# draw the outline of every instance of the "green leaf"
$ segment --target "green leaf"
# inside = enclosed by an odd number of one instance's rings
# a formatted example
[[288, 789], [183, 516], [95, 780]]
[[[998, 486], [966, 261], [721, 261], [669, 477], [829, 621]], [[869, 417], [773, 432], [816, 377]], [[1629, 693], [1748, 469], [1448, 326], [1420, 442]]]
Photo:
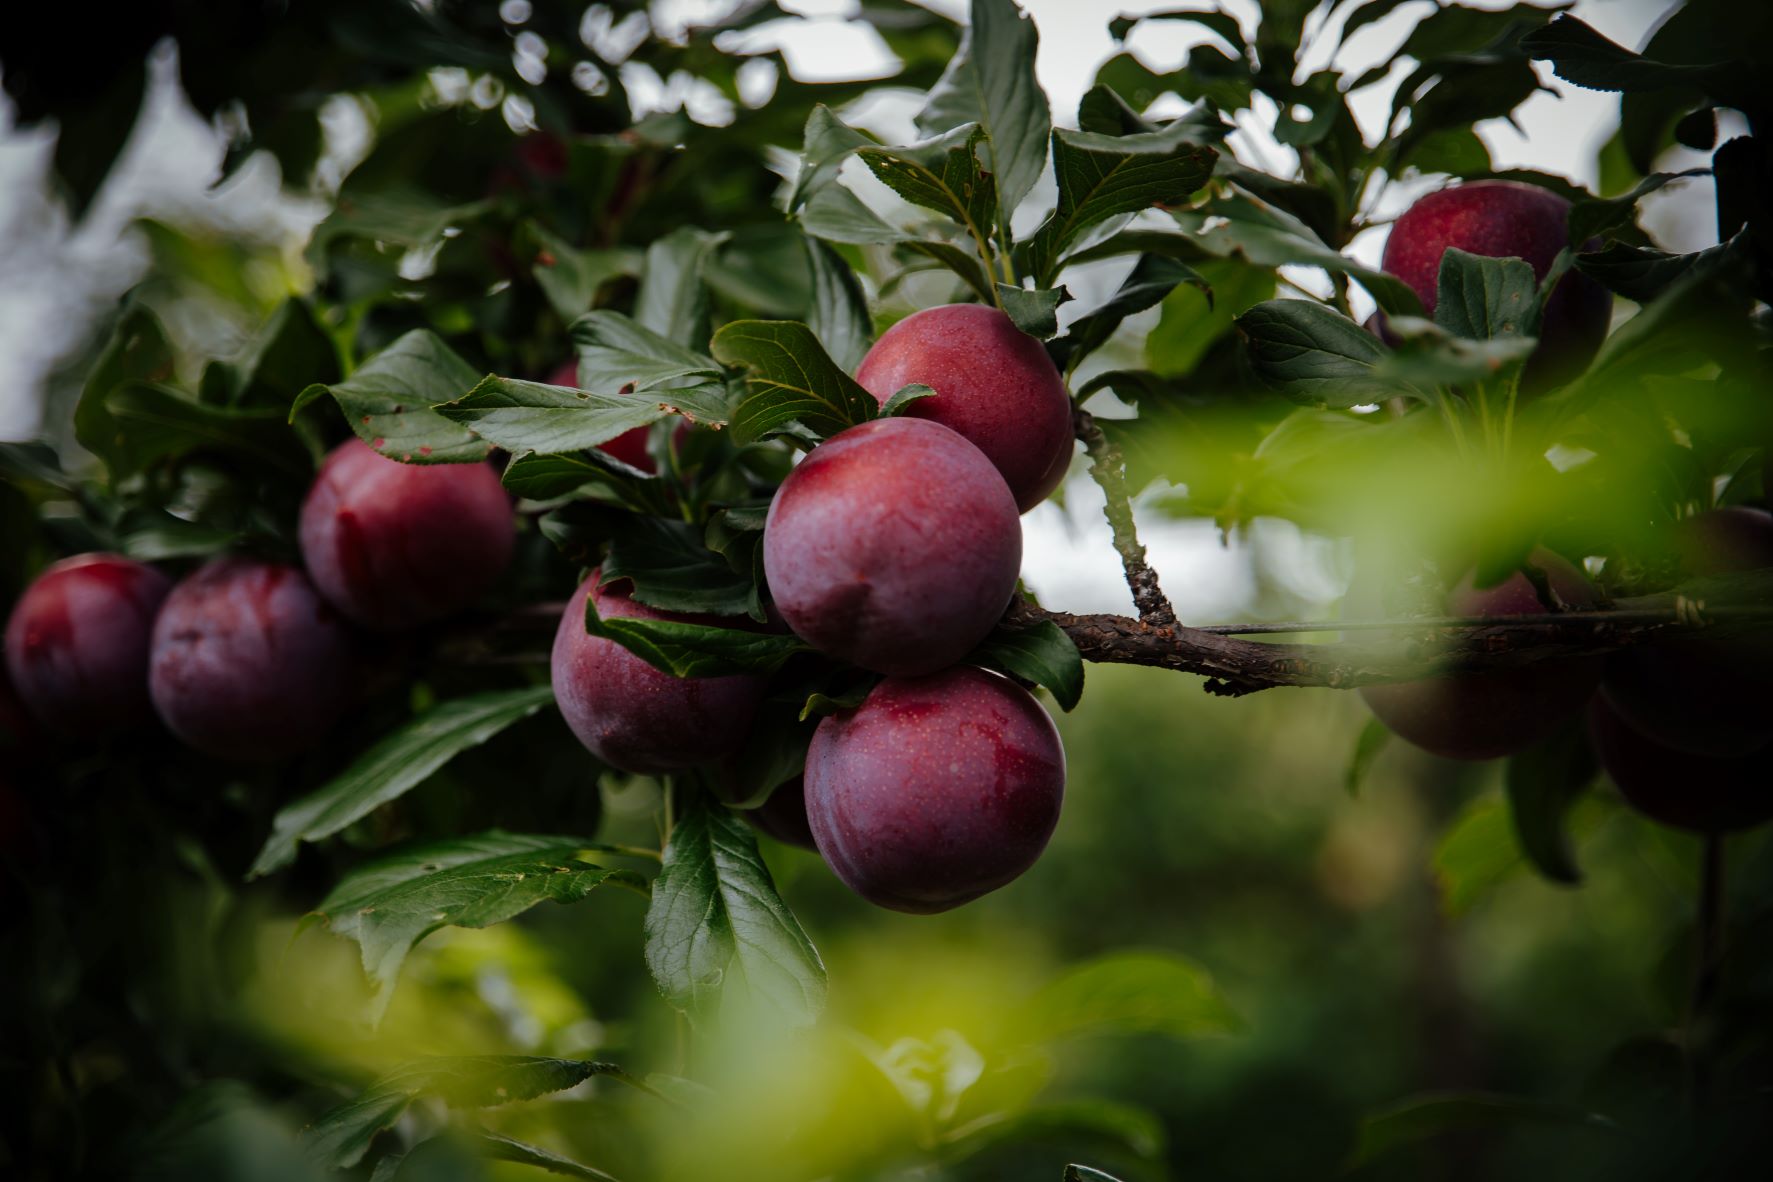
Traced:
[[640, 275], [643, 264], [643, 254], [629, 246], [587, 250], [576, 249], [538, 223], [530, 223], [526, 228], [542, 247], [531, 272], [550, 304], [562, 319], [569, 322], [591, 310], [604, 284], [616, 278]]
[[987, 251], [997, 210], [996, 177], [982, 166], [976, 154], [986, 135], [978, 124], [968, 124], [941, 136], [907, 146], [862, 148], [857, 153], [877, 178], [909, 202], [939, 212], [964, 228], [984, 257]]
[[1184, 1039], [1238, 1032], [1244, 1025], [1215, 989], [1208, 972], [1192, 961], [1170, 952], [1154, 950], [1116, 951], [1074, 967], [1040, 990], [1029, 1004], [1026, 1016], [1029, 1028], [1047, 1040], [1094, 1034], [1161, 1034]]
[[1047, 350], [1062, 371], [1073, 367], [1086, 356], [1106, 343], [1126, 318], [1162, 302], [1178, 285], [1186, 283], [1196, 288], [1212, 306], [1212, 289], [1206, 278], [1186, 264], [1159, 254], [1145, 253], [1140, 255], [1132, 271], [1112, 296], [1099, 307], [1074, 321], [1064, 336], [1049, 342]]
[[806, 245], [813, 281], [813, 299], [809, 312], [809, 326], [835, 364], [846, 372], [854, 372], [872, 342], [872, 324], [864, 294], [854, 271], [843, 257], [824, 243], [808, 237]]
[[487, 1158], [526, 1165], [559, 1175], [594, 1182], [619, 1182], [615, 1177], [601, 1170], [574, 1161], [546, 1149], [517, 1140], [496, 1132], [481, 1130], [474, 1136], [474, 1143]]
[[703, 268], [710, 251], [730, 237], [723, 233], [715, 235], [693, 227], [683, 226], [654, 241], [646, 251], [644, 268], [633, 317], [640, 327], [687, 348], [694, 348], [707, 340], [709, 331], [709, 295], [703, 279]]
[[778, 894], [749, 826], [736, 814], [698, 797], [692, 800], [673, 828], [645, 921], [646, 962], [666, 1001], [698, 1021], [713, 1017], [720, 1009], [744, 1001], [762, 1005], [793, 1025], [810, 1024], [824, 1008], [827, 972], [815, 948]]
[[1498, 258], [1472, 254], [1451, 246], [1443, 252], [1439, 272], [1434, 323], [1453, 336], [1475, 340], [1535, 336], [1538, 287], [1531, 265], [1518, 258]]
[[1295, 401], [1331, 407], [1348, 407], [1376, 401], [1373, 367], [1387, 354], [1383, 345], [1370, 333], [1335, 310], [1312, 300], [1276, 299], [1256, 304], [1235, 320], [1249, 366], [1260, 381]]
[[1057, 208], [1029, 242], [1035, 280], [1043, 286], [1050, 284], [1068, 250], [1099, 224], [1158, 205], [1181, 204], [1211, 179], [1218, 152], [1196, 141], [1197, 129], [1181, 120], [1160, 132], [1117, 136], [1059, 129], [1053, 133], [1053, 156], [1058, 195]]
[[886, 223], [846, 188], [832, 184], [816, 194], [799, 213], [802, 228], [809, 236], [831, 242], [857, 245], [890, 244], [905, 250], [925, 255], [951, 270], [985, 301], [994, 301], [994, 289], [983, 268], [975, 247], [963, 247], [950, 242], [912, 235]]
[[937, 392], [927, 385], [912, 383], [895, 392], [881, 407], [879, 417], [884, 418], [897, 417], [907, 412], [912, 404], [924, 398], [936, 396]]
[[1035, 75], [1038, 34], [1033, 21], [1010, 0], [971, 0], [969, 27], [954, 58], [931, 91], [916, 121], [920, 135], [936, 136], [973, 122], [985, 132], [989, 171], [996, 179], [995, 201], [1001, 202], [1001, 212], [994, 212], [995, 219], [1008, 226], [1015, 208], [1034, 185], [1046, 163], [1048, 134], [1051, 128], [1050, 105]]
[[1105, 1172], [1077, 1164], [1069, 1164], [1066, 1168], [1061, 1182], [1120, 1182], [1117, 1178]]
[[1528, 861], [1549, 881], [1575, 885], [1581, 878], [1567, 826], [1570, 809], [1595, 778], [1599, 768], [1583, 725], [1569, 725], [1551, 738], [1508, 759], [1505, 784], [1516, 837]]
[[633, 597], [642, 603], [665, 610], [726, 616], [748, 615], [761, 622], [765, 616], [749, 567], [736, 573], [726, 559], [707, 548], [703, 528], [680, 521], [628, 515], [612, 535], [607, 555], [601, 567], [603, 585], [623, 578], [631, 582]]
[[1070, 712], [1081, 699], [1085, 674], [1082, 659], [1073, 641], [1057, 624], [1047, 619], [1027, 628], [998, 627], [969, 654], [967, 662], [1003, 671], [1047, 689], [1064, 712]]
[[791, 634], [760, 632], [678, 621], [622, 617], [600, 618], [591, 599], [587, 597], [587, 630], [593, 635], [613, 640], [658, 669], [677, 677], [701, 677], [772, 673], [797, 653], [812, 651], [810, 647]]
[[750, 369], [748, 380], [752, 391], [738, 409], [731, 425], [736, 442], [750, 443], [795, 422], [823, 438], [878, 416], [879, 403], [833, 362], [807, 325], [786, 321], [736, 321], [723, 326], [714, 336], [713, 353], [723, 364]]
[[369, 359], [346, 380], [330, 385], [309, 385], [299, 396], [290, 416], [315, 397], [331, 393], [357, 437], [385, 456], [413, 463], [479, 462], [487, 457], [490, 446], [471, 432], [434, 411], [435, 406], [460, 397], [477, 383], [479, 375], [435, 334], [422, 328], [408, 332]]
[[720, 381], [719, 367], [711, 358], [670, 341], [619, 313], [598, 309], [577, 319], [570, 329], [580, 359], [578, 379], [583, 388], [614, 394], [631, 388], [635, 392], [646, 392], [661, 388], [697, 387]]
[[1019, 330], [1038, 339], [1044, 340], [1055, 336], [1058, 330], [1056, 310], [1060, 304], [1073, 298], [1064, 286], [1051, 290], [1031, 290], [1018, 286], [999, 282], [995, 286], [998, 305], [1011, 319]]
[[139, 472], [162, 460], [201, 451], [235, 458], [251, 467], [268, 467], [304, 477], [311, 471], [311, 459], [278, 410], [223, 407], [201, 403], [164, 386], [133, 383], [114, 388], [104, 402], [107, 423], [115, 432], [107, 457], [113, 478]]
[[1569, 240], [1572, 247], [1581, 250], [1591, 238], [1600, 237], [1633, 222], [1638, 202], [1645, 196], [1675, 181], [1710, 175], [1711, 169], [1695, 168], [1676, 173], [1655, 173], [1643, 179], [1627, 192], [1616, 197], [1583, 199], [1573, 203], [1569, 218]]
[[1654, 90], [1687, 85], [1704, 86], [1719, 70], [1714, 66], [1667, 63], [1645, 58], [1611, 41], [1583, 21], [1565, 14], [1520, 39], [1520, 48], [1532, 58], [1552, 61], [1557, 77], [1585, 88], [1608, 91]]
[[1357, 796], [1374, 762], [1389, 743], [1392, 733], [1377, 717], [1367, 719], [1358, 737], [1344, 776], [1344, 788], [1351, 797]]
[[1731, 243], [1722, 243], [1694, 253], [1674, 254], [1655, 249], [1615, 243], [1603, 250], [1575, 255], [1574, 269], [1594, 278], [1616, 294], [1640, 304], [1650, 303], [1693, 266], [1709, 266], [1718, 255], [1734, 249]]
[[1525, 362], [1538, 342], [1531, 336], [1507, 336], [1484, 341], [1452, 336], [1434, 322], [1414, 317], [1392, 317], [1387, 325], [1395, 347], [1374, 366], [1373, 375], [1377, 391], [1419, 397], [1434, 386], [1456, 386], [1496, 379]]
[[1158, 323], [1144, 342], [1144, 364], [1160, 375], [1190, 375], [1233, 328], [1236, 316], [1275, 294], [1277, 285], [1275, 269], [1252, 265], [1237, 259], [1208, 259], [1197, 271], [1210, 287], [1212, 295], [1191, 285], [1177, 286], [1161, 301]]
[[644, 514], [659, 514], [671, 511], [672, 499], [665, 479], [630, 466], [600, 450], [591, 449], [572, 453], [554, 454], [526, 453], [515, 458], [507, 465], [502, 477], [503, 486], [515, 496], [533, 500], [550, 500], [592, 486], [620, 504]]
[[1516, 871], [1521, 864], [1520, 849], [1511, 830], [1511, 823], [1505, 803], [1491, 796], [1474, 797], [1438, 842], [1431, 862], [1444, 913], [1454, 917], [1462, 913], [1499, 882]]
[[551, 688], [544, 686], [484, 693], [441, 703], [383, 738], [342, 773], [316, 791], [279, 809], [273, 821], [272, 831], [248, 874], [249, 880], [275, 871], [292, 862], [300, 842], [316, 841], [337, 832], [422, 783], [462, 751], [481, 744], [514, 723], [537, 712], [553, 700]]
[[325, 922], [331, 931], [359, 943], [364, 969], [377, 988], [371, 1015], [377, 1021], [387, 1005], [400, 969], [410, 949], [429, 934], [446, 926], [483, 928], [511, 919], [543, 901], [575, 903], [606, 882], [646, 893], [646, 881], [632, 871], [608, 869], [585, 860], [587, 853], [603, 847], [556, 835], [520, 835], [496, 831], [409, 846], [350, 872], [317, 907], [311, 918]]
[[789, 212], [797, 211], [816, 194], [835, 181], [843, 161], [858, 149], [876, 143], [872, 138], [848, 126], [821, 102], [813, 107], [806, 120], [800, 169], [787, 203]]
[[350, 1169], [362, 1160], [376, 1135], [392, 1127], [420, 1095], [437, 1095], [455, 1108], [481, 1108], [530, 1099], [572, 1088], [595, 1076], [611, 1076], [633, 1084], [632, 1078], [614, 1064], [593, 1061], [501, 1055], [426, 1058], [403, 1066], [378, 1080], [357, 1097], [324, 1113], [304, 1133], [305, 1148], [318, 1163], [330, 1169]]
[[1559, 1126], [1613, 1134], [1619, 1131], [1608, 1118], [1575, 1106], [1501, 1095], [1475, 1093], [1416, 1096], [1364, 1119], [1348, 1167], [1363, 1166], [1398, 1148], [1415, 1144], [1452, 1132], [1530, 1126]]
[[552, 455], [592, 448], [635, 428], [648, 425], [667, 414], [657, 396], [603, 393], [489, 375], [466, 393], [435, 409], [445, 419], [461, 424], [488, 442], [512, 452], [531, 451]]
[[1102, 135], [1128, 135], [1160, 131], [1159, 125], [1145, 119], [1109, 86], [1098, 84], [1091, 87], [1079, 102], [1077, 121], [1079, 130]]
[[310, 383], [334, 383], [341, 377], [338, 352], [326, 329], [317, 321], [315, 308], [305, 300], [293, 298], [284, 301], [256, 334], [238, 363], [243, 377], [240, 401], [244, 403], [261, 402], [288, 407]]

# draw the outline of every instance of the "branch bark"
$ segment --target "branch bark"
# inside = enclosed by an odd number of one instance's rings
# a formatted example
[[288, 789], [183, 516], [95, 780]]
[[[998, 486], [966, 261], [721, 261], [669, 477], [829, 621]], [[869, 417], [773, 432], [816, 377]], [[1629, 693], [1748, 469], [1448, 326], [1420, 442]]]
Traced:
[[1124, 460], [1116, 446], [1108, 440], [1092, 414], [1080, 407], [1073, 407], [1073, 432], [1084, 445], [1090, 460], [1090, 473], [1105, 495], [1104, 514], [1110, 524], [1114, 548], [1118, 553], [1140, 622], [1152, 628], [1174, 627], [1177, 623], [1174, 610], [1161, 589], [1156, 572], [1148, 565], [1145, 547], [1138, 539], [1126, 483]]

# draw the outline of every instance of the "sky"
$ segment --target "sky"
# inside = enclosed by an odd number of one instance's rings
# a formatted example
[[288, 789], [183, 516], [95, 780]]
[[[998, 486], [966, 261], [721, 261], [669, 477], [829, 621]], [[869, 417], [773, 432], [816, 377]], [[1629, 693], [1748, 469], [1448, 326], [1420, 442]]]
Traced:
[[[223, 186], [210, 188], [222, 153], [217, 135], [183, 100], [172, 83], [173, 57], [157, 52], [145, 111], [118, 165], [85, 220], [73, 226], [45, 185], [54, 130], [16, 127], [10, 110], [0, 108], [0, 272], [10, 280], [0, 287], [0, 440], [30, 438], [37, 430], [43, 377], [81, 341], [90, 324], [140, 277], [147, 254], [128, 226], [139, 216], [202, 222], [283, 245], [292, 259], [325, 206], [281, 192], [275, 163], [259, 157]], [[1154, 565], [1185, 620], [1227, 619], [1250, 601], [1259, 576], [1305, 602], [1324, 603], [1340, 594], [1342, 563], [1335, 546], [1282, 522], [1260, 522], [1251, 539], [1225, 547], [1210, 523], [1168, 521], [1143, 512], [1139, 523]], [[1025, 579], [1044, 601], [1074, 610], [1127, 611], [1131, 604], [1101, 517], [1101, 494], [1074, 470], [1063, 505], [1044, 505], [1025, 517]], [[1497, 120], [1478, 127], [1498, 167], [1527, 167], [1593, 184], [1596, 153], [1617, 119], [1618, 97], [1562, 84], [1541, 68], [1551, 93], [1538, 93], [1517, 111], [1518, 128]], [[1100, 63], [1116, 52], [1106, 24], [1112, 14], [1212, 7], [1197, 0], [1019, 0], [1041, 33], [1037, 72], [1059, 124], [1069, 124]], [[734, 49], [781, 48], [792, 74], [802, 80], [879, 76], [892, 64], [891, 54], [870, 26], [853, 19], [859, 0], [783, 0], [795, 16], [745, 33]], [[1713, 242], [1709, 182], [1698, 180], [1666, 188], [1645, 205], [1645, 226], [1668, 249], [1689, 250]], [[1639, 47], [1671, 5], [1668, 0], [1577, 0], [1573, 12], [1622, 45]], [[1388, 57], [1433, 2], [1412, 0], [1361, 31], [1336, 53], [1336, 64], [1359, 69]], [[1134, 29], [1127, 46], [1153, 69], [1174, 70], [1207, 34], [1190, 22], [1146, 21]], [[622, 78], [638, 105], [657, 109], [687, 104], [693, 116], [728, 117], [704, 96], [631, 63]], [[908, 141], [916, 97], [899, 91], [848, 113], [854, 122], [893, 140]], [[1231, 145], [1246, 162], [1274, 169], [1289, 158], [1264, 128], [1272, 112], [1244, 116]], [[652, 18], [664, 30], [720, 16], [733, 0], [654, 0]], [[1355, 115], [1372, 138], [1388, 107], [1392, 78], [1352, 96]], [[1079, 309], [1120, 280], [1112, 265], [1071, 283]], [[1352, 253], [1376, 266], [1385, 230], [1375, 229], [1353, 243]], [[347, 111], [334, 110], [331, 131], [340, 140], [362, 135]], [[1253, 28], [1256, 0], [1225, 0], [1223, 7]], [[1395, 186], [1393, 214], [1435, 182]], [[963, 0], [923, 0], [926, 6], [964, 20]], [[1318, 38], [1306, 65], [1328, 65], [1330, 38]], [[586, 23], [588, 36], [621, 37], [607, 21]], [[1698, 154], [1670, 157], [1664, 167], [1683, 168], [1705, 162]], [[1476, 7], [1500, 7], [1498, 0], [1466, 0]]]

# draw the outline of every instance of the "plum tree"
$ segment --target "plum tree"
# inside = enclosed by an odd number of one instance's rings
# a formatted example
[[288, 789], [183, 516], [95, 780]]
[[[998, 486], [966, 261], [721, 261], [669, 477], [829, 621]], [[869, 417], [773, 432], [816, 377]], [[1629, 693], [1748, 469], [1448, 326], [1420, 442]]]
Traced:
[[355, 437], [335, 447], [321, 467], [302, 506], [299, 529], [303, 559], [314, 582], [329, 602], [360, 625], [380, 629], [409, 628], [447, 616], [470, 605], [498, 579], [510, 562], [515, 540], [512, 504], [493, 469], [484, 463], [420, 465], [389, 460]]
[[677, 678], [658, 669], [615, 642], [586, 632], [586, 598], [591, 595], [600, 617], [679, 621], [732, 626], [732, 620], [663, 611], [638, 602], [623, 585], [598, 586], [600, 571], [593, 570], [570, 599], [557, 630], [551, 657], [551, 675], [557, 703], [570, 728], [587, 749], [613, 767], [634, 773], [657, 774], [678, 771], [731, 754], [744, 744], [763, 693], [764, 679], [749, 675]]
[[352, 665], [351, 639], [342, 621], [298, 568], [243, 557], [224, 557], [211, 561], [173, 587], [154, 625], [148, 682], [155, 708], [171, 731], [190, 746], [218, 758], [248, 761], [270, 760], [300, 753], [320, 739], [341, 714]]
[[[628, 430], [598, 446], [598, 450], [647, 473], [656, 473], [657, 465], [649, 451], [650, 427], [640, 426]], [[569, 362], [561, 365], [547, 377], [548, 384], [572, 387], [578, 387], [578, 372], [576, 363]], [[679, 432], [688, 424], [680, 424]]]
[[[1481, 180], [1456, 184], [1420, 198], [1394, 223], [1383, 251], [1382, 269], [1409, 284], [1431, 316], [1437, 304], [1439, 270], [1444, 252], [1450, 247], [1489, 257], [1519, 257], [1532, 266], [1536, 279], [1543, 280], [1559, 252], [1568, 244], [1569, 201], [1545, 188], [1511, 181]], [[1531, 387], [1556, 385], [1580, 373], [1594, 356], [1607, 332], [1612, 295], [1592, 278], [1574, 271], [1564, 274], [1547, 305], [1538, 345], [1522, 378]]]
[[764, 535], [765, 575], [783, 619], [797, 635], [825, 653], [883, 674], [907, 676], [933, 672], [957, 662], [993, 628], [1014, 593], [1023, 544], [1015, 502], [1001, 475], [978, 449], [949, 428], [923, 419], [897, 418], [871, 421], [845, 430], [814, 449], [780, 486], [769, 508]]
[[744, 811], [743, 815], [756, 829], [781, 842], [810, 850], [816, 850], [817, 846], [811, 830], [807, 812], [804, 777], [798, 777], [777, 787], [759, 808]]
[[[1546, 661], [1521, 669], [1362, 687], [1360, 692], [1375, 715], [1393, 732], [1418, 747], [1448, 758], [1478, 760], [1513, 754], [1546, 739], [1581, 708], [1594, 691], [1601, 675], [1598, 658], [1578, 658], [1565, 661]], [[1448, 596], [1447, 609], [1452, 615], [1477, 617], [1540, 614], [1546, 611], [1527, 575], [1519, 570], [1495, 586], [1477, 590], [1469, 573]], [[1529, 555], [1529, 565], [1544, 573], [1555, 595], [1570, 607], [1593, 605], [1596, 591], [1579, 569], [1541, 546]]]
[[948, 910], [1005, 885], [1028, 869], [1042, 853], [1057, 823], [1065, 785], [1065, 754], [1051, 718], [1029, 693], [1007, 678], [971, 666], [958, 666], [930, 676], [886, 679], [854, 710], [831, 715], [820, 723], [807, 754], [805, 781], [807, 813], [819, 851], [838, 877], [864, 898], [884, 907], [917, 914]]
[[[1748, 755], [1773, 741], [1773, 653], [1766, 644], [1701, 635], [1657, 642], [1613, 654], [1608, 660], [1600, 692], [1618, 717], [1659, 745], [1697, 754], [1723, 757]], [[1724, 575], [1773, 566], [1773, 515], [1762, 509], [1737, 506], [1708, 511], [1681, 521], [1671, 533], [1682, 577]]]
[[1600, 763], [1628, 803], [1639, 812], [1667, 826], [1702, 832], [1721, 832], [1750, 828], [1773, 818], [1773, 744], [1745, 754], [1727, 757], [1699, 755], [1665, 746], [1644, 735], [1597, 696], [1590, 708], [1588, 718], [1589, 733]]
[[1003, 311], [982, 305], [960, 304], [924, 309], [903, 319], [885, 332], [867, 353], [856, 372], [857, 381], [883, 404], [907, 384], [924, 384], [938, 396], [915, 402], [906, 413], [950, 427], [980, 449], [1004, 476], [1020, 511], [1026, 512], [1051, 494], [1065, 474], [1072, 452], [1071, 401], [1059, 373], [1039, 342], [1019, 330]]
[[47, 729], [66, 734], [106, 734], [130, 730], [152, 721], [147, 680], [150, 635], [156, 614], [172, 586], [167, 577], [155, 569], [117, 555], [98, 553], [70, 557], [51, 566], [32, 582], [14, 607], [6, 626], [6, 664], [12, 683], [30, 714]]

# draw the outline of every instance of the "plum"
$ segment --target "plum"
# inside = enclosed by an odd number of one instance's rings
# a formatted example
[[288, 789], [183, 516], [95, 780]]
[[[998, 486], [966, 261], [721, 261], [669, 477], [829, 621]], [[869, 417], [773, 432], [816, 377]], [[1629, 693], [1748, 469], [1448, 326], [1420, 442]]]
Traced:
[[315, 584], [330, 603], [355, 622], [374, 629], [406, 629], [437, 620], [469, 606], [492, 586], [508, 566], [516, 540], [512, 503], [492, 468], [483, 463], [418, 465], [388, 459], [354, 437], [333, 450], [320, 469], [301, 509], [300, 538], [304, 561]]
[[[1597, 657], [1546, 661], [1518, 669], [1362, 687], [1360, 693], [1376, 716], [1394, 733], [1420, 748], [1450, 759], [1482, 760], [1513, 754], [1547, 739], [1591, 697], [1600, 678], [1601, 664]], [[1477, 590], [1470, 574], [1450, 594], [1446, 608], [1451, 615], [1476, 617], [1539, 614], [1545, 612], [1527, 575], [1518, 571], [1492, 588]], [[1596, 600], [1595, 590], [1580, 570], [1550, 551], [1537, 547], [1528, 558], [1531, 565], [1543, 572], [1559, 598], [1571, 607], [1590, 607]]]
[[342, 621], [298, 568], [244, 557], [226, 557], [213, 560], [173, 587], [154, 625], [148, 684], [155, 707], [170, 730], [190, 747], [223, 760], [266, 761], [301, 753], [322, 738], [340, 716], [352, 670], [352, 641]]
[[906, 413], [950, 427], [980, 449], [1005, 477], [1020, 511], [1026, 512], [1050, 495], [1065, 475], [1072, 453], [1073, 434], [1070, 397], [1056, 368], [1038, 341], [1019, 330], [1004, 312], [981, 304], [956, 304], [927, 309], [910, 315], [886, 331], [866, 354], [856, 373], [857, 381], [883, 404], [907, 384], [924, 384], [938, 395], [914, 403]]
[[116, 555], [97, 552], [69, 558], [52, 565], [30, 584], [13, 609], [6, 627], [6, 663], [12, 684], [29, 713], [46, 729], [64, 734], [100, 735], [120, 733], [152, 722], [148, 688], [150, 636], [155, 616], [172, 585], [158, 570]]
[[856, 709], [825, 717], [815, 732], [806, 762], [805, 797], [810, 826], [820, 854], [844, 883], [876, 905], [914, 914], [948, 910], [1003, 886], [1027, 870], [1042, 853], [1056, 825], [1063, 798], [1066, 770], [1063, 748], [1051, 718], [1027, 691], [1005, 677], [969, 666], [958, 666], [928, 677], [884, 679]]
[[812, 834], [807, 812], [804, 777], [797, 777], [777, 787], [763, 804], [755, 809], [745, 810], [742, 814], [755, 828], [780, 842], [810, 850], [816, 850], [816, 843]]
[[[1429, 316], [1436, 308], [1441, 258], [1448, 247], [1487, 257], [1519, 257], [1532, 266], [1536, 279], [1542, 280], [1568, 239], [1569, 201], [1545, 188], [1511, 181], [1483, 180], [1457, 184], [1422, 197], [1394, 223], [1383, 251], [1382, 268], [1414, 289]], [[1611, 315], [1612, 295], [1593, 278], [1571, 270], [1561, 278], [1547, 306], [1538, 344], [1523, 373], [1523, 383], [1534, 390], [1567, 382], [1585, 369], [1605, 338]]]
[[1589, 733], [1602, 766], [1628, 803], [1637, 811], [1666, 826], [1702, 832], [1721, 832], [1750, 828], [1773, 818], [1773, 743], [1744, 755], [1728, 757], [1704, 756], [1667, 747], [1642, 734], [1597, 696], [1588, 713]]
[[1001, 476], [978, 449], [947, 427], [919, 418], [879, 419], [845, 430], [814, 449], [785, 479], [769, 507], [764, 537], [764, 571], [776, 605], [793, 632], [822, 652], [882, 674], [909, 676], [933, 672], [957, 662], [993, 628], [1013, 594], [1023, 549], [1016, 504]]
[[638, 602], [622, 585], [598, 586], [600, 572], [592, 571], [569, 601], [558, 627], [551, 657], [552, 684], [561, 713], [580, 742], [602, 761], [621, 770], [647, 775], [678, 771], [734, 753], [743, 745], [763, 695], [764, 679], [747, 675], [679, 678], [655, 668], [614, 641], [588, 634], [585, 627], [587, 596], [593, 595], [599, 617], [679, 621], [732, 626], [731, 620], [659, 610]]
[[[640, 426], [628, 430], [598, 446], [599, 450], [631, 466], [650, 474], [656, 473], [657, 465], [649, 451], [650, 426]], [[546, 379], [548, 384], [578, 388], [578, 373], [576, 363], [568, 362], [560, 366]], [[680, 434], [688, 424], [680, 424], [679, 429]]]
[[[1608, 659], [1601, 692], [1610, 707], [1625, 722], [1659, 745], [1696, 754], [1723, 757], [1749, 755], [1773, 740], [1773, 646], [1749, 640], [1700, 635], [1659, 641], [1616, 653]], [[1683, 577], [1715, 576], [1773, 567], [1773, 514], [1757, 508], [1739, 506], [1710, 510], [1679, 522], [1672, 534]]]

